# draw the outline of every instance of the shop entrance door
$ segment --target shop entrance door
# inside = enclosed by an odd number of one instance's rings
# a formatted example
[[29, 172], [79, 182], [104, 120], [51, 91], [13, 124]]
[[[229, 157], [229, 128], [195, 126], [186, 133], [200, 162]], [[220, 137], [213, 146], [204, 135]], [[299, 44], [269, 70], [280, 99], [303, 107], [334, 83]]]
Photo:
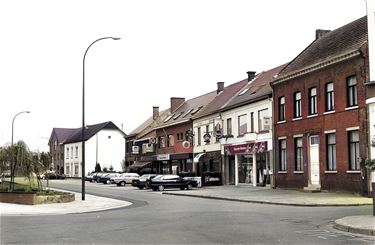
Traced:
[[250, 155], [242, 155], [240, 156], [238, 173], [239, 183], [244, 183], [248, 184], [253, 183], [252, 169], [253, 167], [253, 156], [252, 154]]
[[235, 156], [229, 156], [228, 159], [229, 159], [228, 164], [229, 162], [229, 172], [228, 170], [229, 176], [229, 180], [228, 184], [233, 185], [235, 184]]

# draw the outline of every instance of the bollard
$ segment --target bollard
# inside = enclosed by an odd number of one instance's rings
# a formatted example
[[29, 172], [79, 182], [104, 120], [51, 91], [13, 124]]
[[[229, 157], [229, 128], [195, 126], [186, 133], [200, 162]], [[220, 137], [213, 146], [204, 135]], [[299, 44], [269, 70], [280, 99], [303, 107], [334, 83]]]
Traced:
[[373, 216], [375, 216], [375, 182], [372, 182], [372, 189], [373, 203]]

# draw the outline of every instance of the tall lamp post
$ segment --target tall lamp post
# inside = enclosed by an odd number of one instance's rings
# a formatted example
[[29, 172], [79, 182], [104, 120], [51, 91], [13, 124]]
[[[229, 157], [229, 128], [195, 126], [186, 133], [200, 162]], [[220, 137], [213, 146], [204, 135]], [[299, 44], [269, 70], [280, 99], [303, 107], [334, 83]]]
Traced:
[[[14, 185], [15, 174], [15, 170], [16, 162], [15, 164], [14, 159], [13, 148], [12, 151], [12, 156], [11, 173], [10, 190], [11, 191], [13, 191]], [[13, 147], [14, 129], [14, 122], [17, 116], [24, 113], [30, 113], [30, 111], [22, 111], [18, 113], [14, 116], [14, 117], [12, 121], [12, 126], [11, 143], [11, 147]]]
[[82, 177], [82, 190], [81, 197], [82, 195], [82, 200], [85, 200], [85, 132], [84, 134], [85, 128], [85, 63], [86, 55], [91, 46], [97, 42], [102, 40], [109, 39], [116, 40], [120, 40], [120, 38], [116, 37], [104, 37], [96, 40], [89, 45], [84, 54], [83, 59], [83, 76], [82, 95], [82, 134], [81, 138], [82, 142], [82, 168], [81, 166], [82, 172], [81, 171]]

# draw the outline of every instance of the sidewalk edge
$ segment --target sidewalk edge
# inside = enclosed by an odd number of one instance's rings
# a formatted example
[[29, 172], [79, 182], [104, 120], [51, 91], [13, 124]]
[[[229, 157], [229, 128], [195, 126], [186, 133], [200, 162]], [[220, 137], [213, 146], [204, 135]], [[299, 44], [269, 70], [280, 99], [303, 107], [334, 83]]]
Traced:
[[359, 228], [352, 227], [347, 225], [341, 224], [336, 221], [334, 221], [334, 225], [333, 227], [338, 230], [347, 232], [354, 233], [371, 236], [375, 236], [375, 230]]
[[287, 203], [277, 202], [267, 201], [249, 200], [232, 198], [213, 196], [198, 195], [190, 194], [163, 192], [162, 194], [166, 195], [183, 196], [199, 198], [212, 199], [230, 201], [243, 202], [261, 204], [275, 205], [288, 206], [310, 207], [339, 207], [360, 206], [364, 206], [373, 205], [371, 204], [363, 204], [359, 203], [351, 204], [319, 204], [305, 203], [307, 204], [299, 203]]

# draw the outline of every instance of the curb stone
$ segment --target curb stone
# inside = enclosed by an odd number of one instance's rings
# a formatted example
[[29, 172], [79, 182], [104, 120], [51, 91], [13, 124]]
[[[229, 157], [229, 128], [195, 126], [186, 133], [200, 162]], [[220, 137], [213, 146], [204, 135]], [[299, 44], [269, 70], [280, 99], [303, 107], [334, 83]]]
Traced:
[[360, 228], [356, 228], [345, 225], [340, 223], [336, 221], [334, 221], [334, 225], [333, 227], [338, 230], [345, 231], [345, 232], [356, 233], [371, 236], [375, 236], [375, 230]]
[[219, 200], [232, 201], [241, 202], [254, 203], [261, 204], [278, 205], [289, 206], [310, 207], [338, 207], [359, 206], [364, 206], [373, 205], [371, 204], [362, 204], [358, 203], [354, 204], [322, 204], [302, 203], [285, 203], [279, 202], [267, 201], [249, 200], [232, 198], [222, 197], [213, 196], [199, 195], [175, 193], [164, 192], [161, 194], [168, 195], [183, 196], [199, 198], [214, 199]]

